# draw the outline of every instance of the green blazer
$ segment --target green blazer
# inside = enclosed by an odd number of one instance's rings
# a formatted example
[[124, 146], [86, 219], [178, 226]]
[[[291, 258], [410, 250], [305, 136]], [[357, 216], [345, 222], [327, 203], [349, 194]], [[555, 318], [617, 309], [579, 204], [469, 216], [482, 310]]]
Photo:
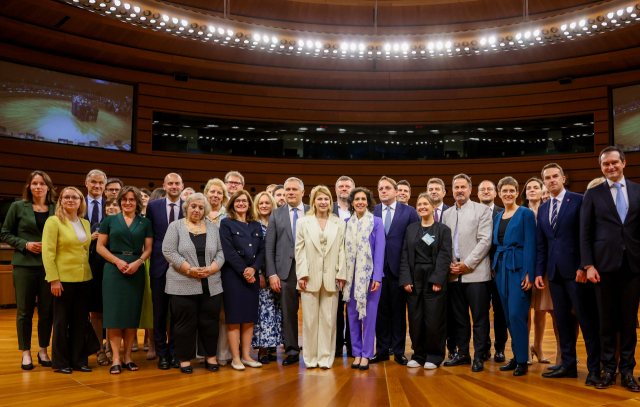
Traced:
[[[3, 225], [0, 232], [0, 239], [14, 248], [15, 252], [11, 264], [15, 266], [43, 266], [42, 257], [41, 253], [36, 254], [26, 249], [27, 242], [42, 242], [42, 234], [36, 224], [32, 203], [21, 201], [14, 201], [10, 207]], [[54, 216], [55, 212], [55, 204], [49, 204], [49, 216]]]

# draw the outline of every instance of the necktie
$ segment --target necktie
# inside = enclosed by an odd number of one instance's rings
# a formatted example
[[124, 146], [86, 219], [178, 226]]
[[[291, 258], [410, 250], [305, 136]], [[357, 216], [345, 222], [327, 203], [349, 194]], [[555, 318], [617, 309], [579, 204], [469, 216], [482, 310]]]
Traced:
[[175, 213], [174, 208], [176, 204], [174, 203], [170, 203], [170, 207], [169, 223], [172, 223], [175, 219]]
[[557, 199], [555, 198], [553, 198], [552, 203], [552, 207], [551, 222], [552, 229], [556, 230], [555, 229], [557, 220], [557, 214], [558, 216], [557, 209]]
[[439, 221], [438, 210], [438, 208], [436, 208], [435, 211], [434, 221], [437, 222]]
[[293, 210], [293, 226], [292, 224], [293, 230], [293, 242], [295, 246], [296, 230], [296, 225], [298, 218], [298, 213], [297, 215], [298, 208], [292, 208]]
[[391, 207], [389, 206], [386, 208], [387, 212], [385, 216], [385, 220], [384, 225], [385, 235], [387, 235], [389, 231], [391, 224]]
[[90, 223], [93, 225], [99, 222], [99, 215], [98, 211], [99, 211], [98, 205], [98, 201], [97, 200], [93, 200], [93, 205]]
[[624, 222], [626, 217], [627, 209], [627, 204], [624, 195], [622, 191], [622, 185], [619, 183], [614, 183], [614, 187], [615, 186], [617, 190], [616, 201], [616, 208], [622, 222], [623, 224]]

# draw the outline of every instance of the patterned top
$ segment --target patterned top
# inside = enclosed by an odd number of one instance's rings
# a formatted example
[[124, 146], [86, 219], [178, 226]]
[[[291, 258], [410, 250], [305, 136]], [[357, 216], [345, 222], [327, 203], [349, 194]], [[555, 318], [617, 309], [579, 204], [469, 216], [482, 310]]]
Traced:
[[208, 215], [207, 214], [206, 219], [214, 224], [219, 227], [220, 226], [220, 222], [227, 217], [227, 214], [225, 206], [221, 206], [221, 207], [216, 217], [212, 218]]

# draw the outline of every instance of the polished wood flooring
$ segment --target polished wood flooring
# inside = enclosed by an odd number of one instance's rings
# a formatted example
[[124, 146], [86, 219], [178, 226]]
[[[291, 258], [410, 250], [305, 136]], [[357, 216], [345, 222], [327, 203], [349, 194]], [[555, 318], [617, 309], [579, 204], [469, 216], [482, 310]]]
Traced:
[[[281, 349], [278, 354], [279, 362], [266, 365], [259, 369], [248, 368], [243, 372], [234, 371], [228, 365], [215, 374], [207, 371], [199, 364], [192, 375], [181, 374], [176, 368], [167, 371], [157, 370], [157, 361], [146, 361], [144, 351], [134, 352], [134, 361], [141, 367], [138, 372], [123, 371], [120, 376], [110, 376], [107, 367], [98, 367], [94, 356], [89, 359], [94, 373], [56, 374], [49, 368], [37, 367], [28, 373], [20, 370], [21, 352], [17, 350], [15, 327], [15, 309], [0, 310], [0, 406], [66, 406], [70, 405], [139, 406], [267, 406], [271, 407], [300, 406], [520, 406], [640, 406], [640, 395], [626, 391], [618, 385], [608, 390], [597, 390], [584, 386], [586, 355], [582, 338], [578, 340], [579, 375], [577, 379], [543, 379], [540, 375], [550, 365], [534, 362], [527, 376], [516, 378], [509, 372], [500, 372], [498, 362], [485, 362], [485, 372], [472, 373], [469, 366], [450, 368], [441, 367], [433, 371], [427, 371], [422, 368], [409, 369], [392, 361], [370, 366], [370, 371], [350, 370], [351, 358], [336, 359], [332, 369], [325, 371], [317, 369], [307, 371], [303, 363], [283, 368], [280, 363], [283, 357]], [[553, 363], [556, 349], [551, 320], [548, 319], [543, 348], [546, 355]], [[412, 353], [407, 336], [407, 357]], [[513, 354], [508, 349], [507, 359]], [[143, 331], [139, 331], [141, 344]], [[35, 336], [32, 343], [37, 344]]]

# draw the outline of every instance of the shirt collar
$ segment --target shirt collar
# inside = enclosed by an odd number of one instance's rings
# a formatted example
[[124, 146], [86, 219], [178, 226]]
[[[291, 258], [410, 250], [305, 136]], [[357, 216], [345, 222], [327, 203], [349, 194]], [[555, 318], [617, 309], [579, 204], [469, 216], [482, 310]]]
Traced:
[[566, 196], [566, 191], [567, 191], [564, 187], [562, 191], [560, 194], [559, 194], [554, 198], [552, 196], [552, 199], [557, 199], [560, 202], [562, 202], [564, 199], [565, 194]]
[[[622, 187], [626, 187], [625, 177], [624, 177], [618, 182], [620, 183]], [[614, 182], [608, 179], [607, 180], [609, 187], [609, 188], [614, 187]]]
[[386, 210], [386, 208], [390, 207], [394, 212], [396, 209], [397, 204], [397, 200], [395, 201], [390, 205], [387, 205], [383, 204], [383, 209]]
[[[299, 205], [296, 207], [300, 213], [304, 213], [304, 205], [302, 201], [301, 201]], [[289, 206], [289, 211], [292, 211], [294, 207], [293, 208], [290, 204]]]
[[495, 207], [495, 204], [494, 203], [489, 207], [490, 211], [494, 212], [493, 211]]
[[102, 201], [102, 197], [101, 197], [97, 199], [94, 198], [90, 196], [88, 196], [89, 200], [89, 204], [91, 204], [95, 201], [98, 201], [96, 202], [101, 203]]
[[179, 206], [180, 202], [180, 200], [177, 201], [179, 202], [174, 203], [170, 201], [166, 196], [165, 198], [166, 202], [166, 206], [170, 208], [172, 207], [170, 206], [172, 203], [176, 205], [174, 208], [178, 206]]
[[436, 209], [442, 211], [444, 206], [444, 202], [440, 202], [442, 203], [440, 205], [436, 207]]

